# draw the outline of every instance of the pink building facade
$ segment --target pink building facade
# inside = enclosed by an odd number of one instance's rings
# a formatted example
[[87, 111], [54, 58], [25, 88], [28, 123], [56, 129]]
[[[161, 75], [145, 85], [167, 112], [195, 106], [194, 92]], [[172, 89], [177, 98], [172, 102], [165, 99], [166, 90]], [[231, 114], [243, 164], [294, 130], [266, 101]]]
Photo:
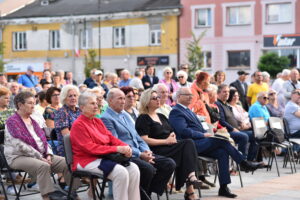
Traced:
[[186, 44], [191, 38], [191, 32], [198, 36], [204, 31], [206, 31], [205, 35], [200, 44], [205, 55], [204, 59], [205, 67], [203, 70], [213, 73], [218, 70], [224, 70], [227, 76], [226, 83], [232, 82], [237, 76], [237, 71], [244, 70], [251, 73], [257, 70], [257, 64], [260, 56], [265, 52], [274, 51], [281, 55], [288, 56], [291, 60], [291, 66], [300, 68], [300, 0], [251, 0], [247, 1], [229, 0], [181, 0], [183, 7], [180, 19], [180, 63], [187, 63], [187, 57]]

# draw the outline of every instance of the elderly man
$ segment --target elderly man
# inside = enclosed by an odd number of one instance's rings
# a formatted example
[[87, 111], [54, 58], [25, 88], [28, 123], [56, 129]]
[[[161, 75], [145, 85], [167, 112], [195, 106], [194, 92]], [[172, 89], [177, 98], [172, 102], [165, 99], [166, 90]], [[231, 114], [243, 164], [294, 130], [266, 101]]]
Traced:
[[286, 103], [287, 102], [291, 99], [291, 95], [292, 91], [296, 89], [300, 89], [300, 82], [298, 81], [299, 79], [299, 71], [295, 68], [296, 69], [292, 69], [290, 73], [290, 80], [285, 81], [285, 83], [283, 85], [283, 92], [286, 99]]
[[21, 75], [18, 80], [18, 83], [28, 88], [33, 88], [37, 86], [38, 84], [38, 78], [33, 74], [34, 72], [34, 70], [32, 66], [29, 66], [28, 65], [26, 74]]
[[[141, 186], [147, 194], [151, 194], [152, 191], [160, 195], [163, 193], [164, 189], [176, 166], [175, 162], [170, 158], [162, 157], [164, 156], [155, 155], [151, 152], [149, 147], [140, 137], [135, 129], [135, 125], [132, 119], [129, 114], [124, 111], [125, 100], [125, 96], [124, 92], [117, 88], [112, 88], [108, 94], [107, 99], [109, 106], [106, 111], [101, 118], [108, 130], [112, 132], [112, 134], [121, 140], [129, 145], [132, 149], [132, 156], [133, 156], [131, 161], [138, 165], [140, 170], [141, 178], [140, 182]], [[142, 199], [149, 199], [142, 193], [141, 193]]]
[[[239, 125], [233, 114], [232, 109], [227, 103], [227, 101], [229, 97], [229, 88], [226, 84], [222, 84], [218, 87], [217, 96], [218, 94], [218, 99], [216, 103], [219, 109], [221, 118], [220, 120], [220, 124], [227, 129], [234, 141], [238, 144], [238, 148], [247, 159], [251, 161], [255, 159], [257, 148], [254, 137], [252, 131], [242, 131], [238, 130]], [[249, 140], [250, 145], [247, 154], [247, 146]]]
[[248, 104], [251, 105], [255, 103], [257, 99], [257, 95], [259, 92], [266, 91], [266, 93], [269, 89], [269, 86], [264, 82], [263, 81], [263, 77], [262, 72], [258, 71], [257, 70], [254, 74], [254, 80], [255, 82], [249, 86], [247, 93], [247, 96]]
[[135, 70], [134, 76], [136, 76], [132, 79], [131, 80], [129, 84], [129, 86], [137, 89], [144, 90], [144, 87], [142, 82], [143, 72], [138, 70], [136, 72]]
[[284, 117], [288, 122], [289, 128], [291, 133], [291, 137], [296, 138], [300, 138], [300, 105], [299, 107], [300, 101], [300, 89], [296, 89], [292, 91], [291, 95], [291, 99], [286, 105], [285, 110]]
[[219, 190], [219, 196], [224, 196], [230, 198], [234, 198], [238, 195], [231, 193], [227, 185], [231, 183], [229, 171], [229, 156], [240, 165], [245, 170], [253, 171], [260, 167], [260, 164], [256, 163], [252, 163], [244, 160], [243, 156], [227, 141], [213, 137], [212, 138], [213, 134], [209, 133], [203, 128], [201, 123], [196, 114], [191, 111], [188, 107], [192, 100], [192, 93], [190, 88], [180, 88], [176, 94], [177, 104], [173, 108], [170, 114], [169, 119], [170, 124], [174, 128], [176, 135], [178, 139], [183, 139], [190, 138], [194, 141], [199, 155], [206, 156], [214, 158], [218, 160], [219, 174], [220, 189]]
[[130, 72], [128, 70], [124, 69], [123, 71], [122, 69], [121, 75], [121, 79], [118, 85], [121, 89], [121, 87], [129, 86], [131, 80], [130, 77]]
[[250, 107], [249, 111], [249, 115], [250, 119], [254, 118], [255, 117], [260, 117], [264, 118], [265, 122], [267, 122], [270, 117], [269, 111], [268, 110], [266, 106], [266, 103], [267, 105], [269, 99], [268, 94], [267, 92], [259, 92], [257, 96], [257, 101]]
[[11, 91], [9, 106], [10, 108], [15, 109], [14, 100], [15, 96], [19, 93], [20, 87], [20, 85], [16, 82], [11, 82], [9, 85], [10, 93]]
[[246, 82], [245, 82], [249, 73], [248, 73], [244, 71], [238, 71], [238, 76], [239, 76], [237, 80], [231, 83], [230, 86], [235, 87], [237, 89], [239, 96], [239, 98], [243, 108], [244, 108], [247, 112], [249, 108], [248, 104], [247, 99], [246, 93], [247, 95], [248, 86]]

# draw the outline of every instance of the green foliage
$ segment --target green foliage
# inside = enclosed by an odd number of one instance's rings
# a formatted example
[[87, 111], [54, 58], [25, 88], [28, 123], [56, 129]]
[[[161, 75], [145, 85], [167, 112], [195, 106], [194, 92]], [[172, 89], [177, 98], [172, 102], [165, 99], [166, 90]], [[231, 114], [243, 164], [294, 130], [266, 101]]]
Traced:
[[90, 71], [95, 68], [100, 70], [101, 69], [101, 65], [100, 61], [97, 61], [96, 58], [97, 55], [95, 50], [91, 49], [89, 50], [88, 51], [88, 55], [85, 55], [85, 65], [84, 72], [86, 77], [89, 77], [90, 75]]
[[203, 55], [201, 46], [199, 44], [201, 40], [204, 36], [206, 32], [207, 31], [203, 31], [198, 37], [192, 32], [192, 40], [188, 41], [186, 45], [187, 51], [187, 58], [190, 65], [189, 76], [190, 74], [193, 78], [194, 76], [194, 72], [204, 67], [204, 55]]
[[284, 56], [278, 56], [278, 54], [274, 52], [270, 52], [261, 56], [258, 65], [258, 69], [261, 71], [266, 71], [270, 74], [272, 78], [275, 78], [278, 73], [282, 71], [282, 70], [290, 67], [290, 60], [288, 57]]
[[3, 62], [3, 56], [4, 50], [4, 46], [3, 42], [0, 42], [0, 72], [4, 72], [4, 66], [5, 62]]

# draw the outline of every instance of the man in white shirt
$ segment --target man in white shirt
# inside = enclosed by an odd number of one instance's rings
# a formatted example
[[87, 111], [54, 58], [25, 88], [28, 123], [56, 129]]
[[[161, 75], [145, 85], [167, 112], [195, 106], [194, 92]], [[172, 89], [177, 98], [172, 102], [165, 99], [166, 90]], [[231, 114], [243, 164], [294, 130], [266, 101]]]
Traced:
[[291, 100], [286, 104], [284, 118], [287, 120], [291, 135], [291, 137], [296, 138], [300, 138], [300, 105], [299, 107], [300, 101], [300, 89], [296, 89], [292, 91], [291, 96]]

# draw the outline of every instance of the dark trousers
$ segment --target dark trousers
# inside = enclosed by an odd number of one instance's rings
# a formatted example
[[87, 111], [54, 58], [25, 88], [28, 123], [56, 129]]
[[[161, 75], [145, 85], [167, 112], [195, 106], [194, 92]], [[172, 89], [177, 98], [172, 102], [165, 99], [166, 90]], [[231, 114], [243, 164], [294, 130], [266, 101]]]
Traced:
[[[232, 182], [231, 181], [229, 171], [229, 156], [231, 156], [234, 161], [238, 163], [238, 164], [244, 160], [244, 159], [240, 152], [233, 147], [228, 141], [220, 139], [214, 138], [204, 138], [206, 139], [194, 140], [199, 155], [201, 156], [205, 156], [214, 158], [218, 160], [219, 175], [219, 179], [220, 185], [224, 184], [228, 184]], [[203, 143], [205, 143], [205, 148], [203, 148]]]
[[243, 155], [246, 160], [247, 158], [247, 146], [249, 139], [249, 137], [247, 133], [241, 132], [230, 132], [229, 134], [236, 144], [238, 144], [238, 149]]
[[[167, 184], [170, 178], [176, 167], [176, 163], [170, 158], [158, 155], [154, 155], [155, 157], [154, 162], [156, 163], [152, 164], [151, 164], [139, 158], [132, 158], [132, 160], [131, 161], [138, 165], [138, 166], [140, 170], [140, 184], [146, 193], [151, 194], [151, 192], [154, 192], [160, 195], [162, 195]], [[141, 200], [145, 199], [145, 198], [142, 192], [141, 195]]]

